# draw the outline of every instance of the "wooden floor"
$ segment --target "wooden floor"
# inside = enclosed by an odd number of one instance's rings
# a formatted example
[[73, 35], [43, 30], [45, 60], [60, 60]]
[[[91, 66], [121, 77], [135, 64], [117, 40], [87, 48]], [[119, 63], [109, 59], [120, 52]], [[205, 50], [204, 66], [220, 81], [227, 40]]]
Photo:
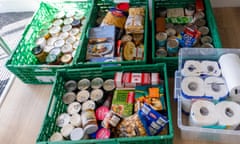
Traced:
[[[39, 86], [33, 85], [29, 85], [22, 83], [19, 79], [15, 79], [15, 81], [7, 97], [0, 110], [0, 144], [31, 144], [35, 143], [38, 134], [40, 130], [47, 106], [52, 86], [48, 85]], [[213, 10], [216, 18], [216, 19], [223, 46], [227, 48], [240, 48], [240, 28], [239, 30], [240, 22], [240, 8], [218, 8]], [[177, 122], [177, 106], [175, 102], [171, 99], [173, 119], [174, 131], [174, 144], [193, 144], [191, 143], [199, 144], [207, 144], [210, 142], [199, 140], [186, 140], [182, 139], [180, 135], [180, 131], [177, 127], [176, 120]], [[169, 85], [171, 97], [173, 97], [173, 88], [174, 82], [171, 77], [169, 80]]]

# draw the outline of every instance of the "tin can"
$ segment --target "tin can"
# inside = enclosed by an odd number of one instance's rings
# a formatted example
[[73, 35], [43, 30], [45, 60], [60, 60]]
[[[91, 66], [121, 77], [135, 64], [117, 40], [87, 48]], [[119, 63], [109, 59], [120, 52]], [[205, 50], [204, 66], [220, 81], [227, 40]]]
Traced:
[[45, 47], [47, 42], [45, 38], [43, 37], [41, 37], [36, 40], [36, 45], [41, 46], [39, 47], [44, 48]]
[[77, 36], [75, 35], [79, 34], [80, 31], [79, 28], [72, 28], [72, 31], [71, 29], [69, 33], [70, 35], [71, 36]]
[[47, 53], [43, 50], [44, 49], [39, 46], [37, 46], [33, 48], [32, 51], [32, 52], [37, 59], [39, 63], [44, 63], [46, 61]]
[[159, 57], [166, 57], [168, 53], [167, 52], [166, 48], [164, 47], [159, 47], [156, 51], [156, 56]]
[[62, 28], [62, 32], [69, 32], [72, 28], [72, 27], [69, 23], [68, 25], [64, 25]]
[[81, 115], [78, 113], [73, 113], [70, 117], [70, 124], [74, 126], [75, 127], [81, 127], [82, 125]]
[[165, 46], [166, 44], [167, 37], [167, 33], [161, 32], [160, 32], [156, 34], [156, 40], [159, 47]]
[[48, 53], [55, 47], [51, 45], [47, 45], [44, 47], [44, 51], [47, 53]]
[[74, 27], [80, 27], [81, 25], [81, 21], [78, 19], [74, 19], [71, 24], [73, 28]]
[[210, 36], [203, 36], [201, 39], [201, 43], [203, 44], [208, 43], [212, 43], [213, 40], [212, 39]]
[[69, 17], [70, 18], [65, 18], [63, 22], [65, 24], [63, 25], [68, 25], [73, 24], [71, 23], [75, 20], [73, 18]]
[[74, 103], [70, 103], [67, 108], [67, 109], [68, 114], [72, 114], [71, 115], [75, 113], [79, 113], [81, 109], [81, 104], [78, 102], [72, 102]]
[[70, 53], [72, 53], [73, 49], [71, 44], [67, 43], [61, 47], [61, 52], [65, 54]]
[[82, 111], [93, 110], [97, 107], [96, 106], [95, 102], [91, 100], [89, 100], [85, 101], [82, 105]]
[[57, 132], [53, 133], [54, 134], [50, 137], [49, 141], [53, 142], [56, 141], [63, 141], [64, 139], [61, 133], [60, 132]]
[[74, 42], [72, 46], [75, 51], [78, 47], [80, 43], [80, 41], [78, 40]]
[[89, 80], [87, 79], [82, 79], [78, 81], [78, 89], [81, 90], [85, 90], [89, 88], [91, 84]]
[[166, 31], [167, 35], [170, 36], [175, 36], [176, 34], [176, 30], [173, 28], [168, 28]]
[[77, 85], [76, 81], [72, 80], [67, 81], [64, 85], [65, 89], [68, 91], [75, 91], [77, 89]]
[[95, 101], [98, 105], [99, 104], [103, 103], [103, 97], [104, 95], [103, 90], [99, 89], [93, 89], [91, 92], [90, 96], [91, 100]]
[[49, 29], [49, 33], [54, 37], [57, 37], [61, 30], [61, 27], [59, 26], [54, 26]]
[[205, 26], [202, 26], [201, 28], [200, 26], [198, 30], [201, 32], [202, 36], [208, 35], [209, 31], [209, 28]]
[[82, 122], [83, 128], [85, 132], [85, 133], [90, 134], [91, 134], [97, 131], [98, 129], [97, 121], [96, 119], [95, 112], [93, 110], [89, 110], [89, 109], [83, 112], [82, 113]]
[[70, 140], [75, 141], [83, 139], [84, 135], [84, 130], [81, 128], [74, 128], [71, 133], [70, 136]]
[[58, 37], [50, 37], [47, 41], [47, 45], [52, 45], [53, 46], [55, 41], [58, 40]]
[[142, 43], [143, 39], [143, 34], [133, 34], [133, 39], [135, 44], [138, 45]]
[[72, 35], [70, 35], [66, 40], [67, 45], [68, 44], [72, 44], [71, 45], [76, 41], [76, 37]]
[[69, 137], [71, 133], [74, 128], [75, 127], [70, 124], [67, 124], [63, 126], [60, 131], [63, 136], [63, 137], [68, 138], [69, 138]]
[[53, 23], [54, 26], [62, 26], [63, 24], [63, 20], [61, 19], [55, 19]]
[[167, 51], [169, 56], [176, 56], [178, 53], [179, 44], [178, 40], [174, 39], [170, 39], [169, 41], [168, 39], [167, 46]]
[[50, 65], [57, 65], [58, 63], [58, 61], [57, 63], [58, 59], [56, 55], [52, 54], [48, 54], [48, 56], [46, 58], [46, 63]]
[[65, 17], [65, 12], [63, 11], [59, 11], [55, 16], [56, 19], [61, 19]]
[[205, 16], [204, 12], [196, 12], [194, 15], [194, 19], [197, 19], [195, 20], [200, 19], [206, 18], [205, 17]]
[[73, 59], [72, 54], [68, 53], [70, 54], [66, 54], [62, 55], [60, 61], [64, 64], [68, 64], [72, 62], [72, 57]]
[[68, 38], [69, 34], [68, 32], [61, 32], [58, 37], [59, 39], [66, 40]]
[[54, 42], [54, 47], [60, 48], [61, 47], [65, 44], [65, 41], [63, 39], [59, 39]]
[[88, 100], [90, 96], [90, 93], [86, 90], [81, 90], [83, 91], [79, 91], [77, 94], [77, 99], [76, 97], [77, 101], [79, 101], [81, 103], [82, 103]]
[[49, 55], [55, 55], [56, 57], [56, 61], [53, 62], [56, 62], [52, 64], [59, 64], [60, 60], [59, 59], [61, 56], [62, 55], [61, 50], [62, 49], [56, 47], [52, 49], [49, 53]]
[[199, 27], [206, 25], [206, 20], [204, 19], [197, 19], [195, 22], [195, 24]]
[[68, 92], [64, 94], [62, 98], [64, 104], [70, 104], [74, 102], [76, 98], [76, 94], [73, 92]]
[[68, 124], [69, 124], [70, 119], [70, 115], [66, 113], [63, 113], [61, 114], [57, 117], [56, 124], [58, 127], [62, 127]]
[[98, 89], [102, 87], [103, 85], [103, 79], [99, 77], [98, 78], [94, 78], [91, 82], [91, 88], [96, 89]]
[[114, 81], [113, 79], [107, 79], [109, 80], [105, 80], [103, 84], [103, 89], [106, 91], [110, 91], [114, 90], [115, 86]]

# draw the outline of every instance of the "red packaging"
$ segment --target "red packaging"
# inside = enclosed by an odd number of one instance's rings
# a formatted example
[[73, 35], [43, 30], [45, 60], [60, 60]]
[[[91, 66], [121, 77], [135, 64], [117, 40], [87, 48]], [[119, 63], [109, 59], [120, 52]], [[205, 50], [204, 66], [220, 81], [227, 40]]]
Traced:
[[151, 83], [152, 85], [156, 85], [160, 84], [161, 80], [160, 75], [159, 73], [151, 73]]
[[132, 104], [134, 104], [135, 98], [135, 93], [132, 91], [128, 93], [127, 99], [127, 103]]
[[196, 10], [197, 12], [201, 12], [204, 11], [204, 7], [203, 0], [196, 0]]
[[142, 73], [142, 78], [141, 85], [147, 85], [151, 84], [151, 77], [150, 73]]
[[122, 88], [123, 86], [123, 72], [116, 72], [114, 78], [114, 83], [116, 88]]
[[96, 139], [106, 139], [110, 138], [110, 130], [105, 128], [102, 128], [98, 130], [96, 134]]
[[108, 107], [104, 106], [100, 106], [102, 107], [97, 108], [95, 113], [97, 120], [103, 120], [109, 111]]

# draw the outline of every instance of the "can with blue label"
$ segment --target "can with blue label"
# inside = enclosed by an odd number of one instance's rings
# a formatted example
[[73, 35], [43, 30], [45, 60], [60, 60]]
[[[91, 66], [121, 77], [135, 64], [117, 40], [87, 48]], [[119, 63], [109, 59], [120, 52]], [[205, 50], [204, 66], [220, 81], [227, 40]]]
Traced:
[[166, 45], [167, 37], [167, 33], [163, 32], [160, 32], [156, 34], [156, 38], [157, 46], [160, 47], [164, 47]]
[[177, 56], [179, 47], [179, 41], [176, 39], [169, 39], [167, 42], [167, 51], [169, 56]]

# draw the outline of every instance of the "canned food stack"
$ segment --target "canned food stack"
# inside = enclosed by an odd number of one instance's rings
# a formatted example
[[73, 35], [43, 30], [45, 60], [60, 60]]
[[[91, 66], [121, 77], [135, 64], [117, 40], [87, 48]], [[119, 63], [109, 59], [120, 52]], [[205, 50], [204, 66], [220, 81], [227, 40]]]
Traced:
[[32, 49], [32, 53], [34, 54], [40, 64], [58, 65], [62, 64], [62, 65], [71, 63], [73, 58], [74, 58], [75, 54], [80, 42], [80, 38], [82, 33], [82, 31], [86, 24], [86, 17], [85, 19], [86, 12], [79, 10], [60, 11], [54, 16], [54, 19], [50, 22], [46, 24], [42, 28], [38, 33], [38, 37], [35, 43], [36, 46]]
[[128, 3], [119, 3], [114, 7], [107, 9], [100, 9], [97, 14], [96, 24], [90, 29], [86, 56], [86, 62], [93, 62], [97, 63], [104, 62], [112, 62], [133, 61], [143, 61], [145, 53], [144, 52], [144, 38], [145, 30], [144, 32], [145, 24], [145, 19], [146, 7], [144, 6], [133, 7]]
[[159, 73], [146, 73], [120, 72], [116, 72], [113, 79], [104, 79], [100, 77], [96, 77], [92, 79], [84, 78], [77, 81], [75, 80], [69, 80], [64, 83], [65, 92], [62, 96], [62, 101], [66, 106], [66, 110], [59, 114], [56, 119], [56, 125], [61, 129], [52, 133], [49, 141], [77, 140], [88, 139], [105, 139], [123, 137], [152, 136], [166, 134], [168, 130], [167, 127], [169, 121], [166, 114], [167, 112], [164, 91], [163, 81], [161, 78]]
[[155, 22], [156, 30], [155, 34], [156, 42], [156, 48], [155, 52], [156, 57], [176, 57], [180, 48], [185, 47], [191, 48], [194, 47], [213, 48], [212, 42], [213, 42], [212, 38], [210, 35], [210, 31], [207, 25], [205, 10], [203, 0], [196, 0], [195, 3], [189, 3], [183, 7], [179, 7], [175, 8], [161, 6], [155, 10], [156, 19]]

